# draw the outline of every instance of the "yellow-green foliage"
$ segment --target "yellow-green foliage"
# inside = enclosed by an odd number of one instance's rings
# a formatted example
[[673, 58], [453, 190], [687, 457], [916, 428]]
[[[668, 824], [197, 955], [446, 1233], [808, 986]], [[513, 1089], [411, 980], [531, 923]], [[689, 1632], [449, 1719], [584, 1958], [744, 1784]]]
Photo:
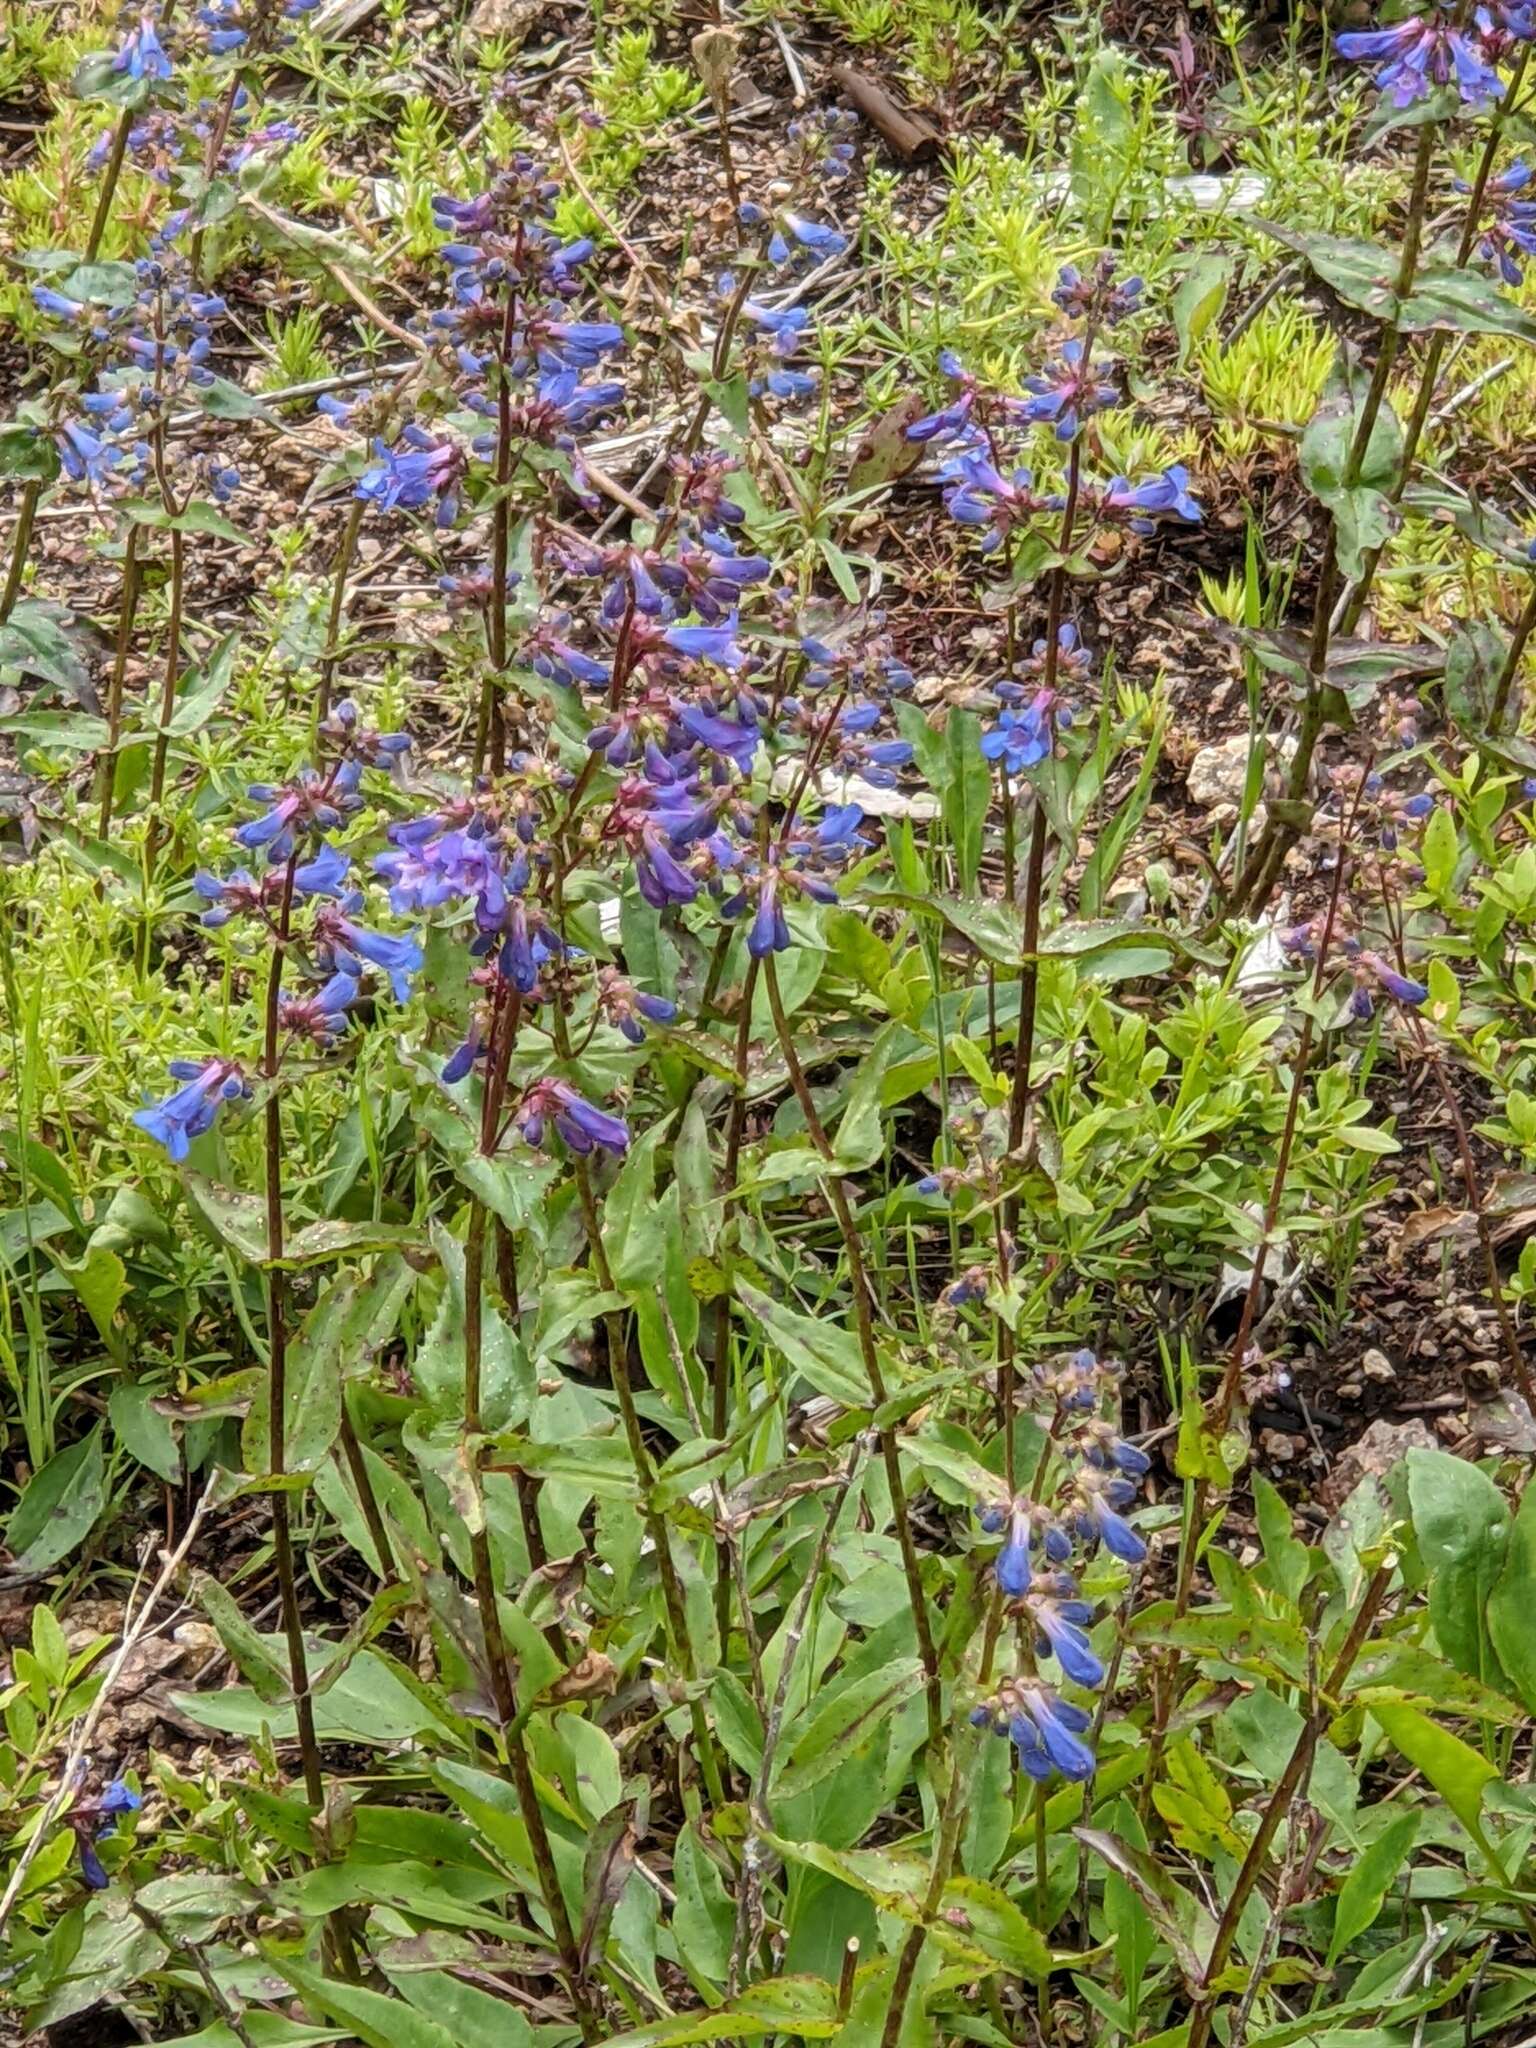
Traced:
[[1297, 300], [1280, 296], [1231, 344], [1215, 332], [1206, 338], [1197, 352], [1196, 365], [1209, 404], [1217, 422], [1217, 438], [1222, 453], [1232, 459], [1252, 454], [1275, 424], [1301, 426], [1311, 417], [1321, 396], [1334, 355], [1334, 341]]

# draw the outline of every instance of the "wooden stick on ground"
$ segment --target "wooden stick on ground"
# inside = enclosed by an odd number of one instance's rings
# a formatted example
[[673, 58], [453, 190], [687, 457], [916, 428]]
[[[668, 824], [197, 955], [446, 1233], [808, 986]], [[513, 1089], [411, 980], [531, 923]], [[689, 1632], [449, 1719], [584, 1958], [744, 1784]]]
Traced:
[[163, 1595], [195, 1542], [214, 1491], [216, 1480], [211, 1478], [175, 1550], [165, 1557], [160, 1574], [136, 1612], [125, 1613], [122, 1638], [95, 1699], [72, 1738], [58, 1782], [0, 1898], [0, 1934], [22, 1889], [29, 1866], [84, 1778], [86, 1753], [97, 1725], [130, 1656], [143, 1636]]

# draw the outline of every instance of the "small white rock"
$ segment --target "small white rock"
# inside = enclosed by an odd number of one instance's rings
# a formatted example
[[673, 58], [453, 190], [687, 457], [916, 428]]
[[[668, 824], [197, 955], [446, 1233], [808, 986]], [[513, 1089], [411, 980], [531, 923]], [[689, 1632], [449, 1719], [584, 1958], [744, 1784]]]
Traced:
[[[1192, 759], [1186, 780], [1187, 792], [1193, 802], [1207, 808], [1223, 805], [1240, 806], [1246, 784], [1251, 747], [1250, 735], [1241, 732], [1201, 748]], [[1276, 749], [1271, 742], [1271, 760], [1277, 754], [1282, 761], [1288, 761], [1295, 749], [1295, 739], [1284, 739]]]

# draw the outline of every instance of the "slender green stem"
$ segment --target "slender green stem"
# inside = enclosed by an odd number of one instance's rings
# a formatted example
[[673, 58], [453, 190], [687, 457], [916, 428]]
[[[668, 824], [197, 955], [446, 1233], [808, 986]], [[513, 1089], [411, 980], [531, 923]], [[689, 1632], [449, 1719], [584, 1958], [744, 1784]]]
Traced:
[[790, 1684], [812, 1608], [823, 1587], [823, 1574], [829, 1549], [862, 1456], [856, 1441], [836, 1489], [783, 1635], [777, 1680], [766, 1716], [760, 1760], [747, 1798], [748, 1830], [743, 1843], [733, 1942], [727, 1973], [728, 1992], [733, 1996], [740, 1987], [748, 1956], [756, 1950], [761, 1928], [765, 1852], [762, 1837], [772, 1830], [766, 1796], [778, 1754]]
[[107, 702], [107, 735], [98, 772], [99, 811], [97, 837], [105, 842], [112, 822], [118, 748], [120, 741], [126, 667], [142, 579], [138, 552], [141, 528], [130, 521], [126, 537], [116, 639]]
[[[512, 1667], [501, 1622], [498, 1590], [483, 1497], [483, 1481], [486, 1447], [483, 1441], [482, 1385], [486, 1243], [489, 1215], [482, 1200], [471, 1198], [465, 1248], [464, 1294], [465, 1340], [464, 1436], [477, 1509], [470, 1531], [472, 1571], [489, 1683], [513, 1784], [528, 1833], [538, 1881], [584, 2041], [595, 2042], [602, 2015], [593, 2008], [585, 1982], [579, 1948], [563, 1894], [526, 1747]], [[514, 992], [498, 986], [493, 1002], [481, 1112], [480, 1153], [488, 1158], [495, 1152], [521, 1005]]]
[[[723, 1202], [722, 1230], [728, 1225], [736, 1210], [735, 1192], [746, 1113], [747, 1060], [750, 1053], [752, 1008], [759, 971], [758, 959], [749, 960], [742, 990], [735, 1051], [735, 1075], [722, 1173]], [[731, 1319], [729, 1294], [722, 1291], [716, 1298], [713, 1317], [712, 1394], [711, 1427], [715, 1440], [723, 1440], [728, 1430], [731, 1401]], [[715, 1614], [722, 1645], [728, 1634], [733, 1571], [732, 1546], [723, 1534], [716, 1541]]]
[[[829, 1169], [821, 1181], [842, 1235], [862, 1361], [876, 1411], [885, 1406], [887, 1392], [874, 1333], [874, 1301], [859, 1236], [830, 1143], [801, 1068], [785, 1014], [772, 952], [763, 958], [764, 979], [776, 1035], [809, 1136]], [[894, 1428], [888, 1422], [877, 1429], [920, 1658], [924, 1669], [929, 1741], [937, 1750], [944, 1728], [940, 1671], [901, 1472], [898, 1442]]]
[[166, 635], [166, 646], [151, 775], [149, 800], [152, 813], [157, 811], [163, 795], [168, 757], [170, 722], [175, 710], [176, 689], [180, 671], [182, 627], [185, 595], [185, 546], [183, 533], [173, 529], [170, 538], [171, 547], [170, 606]]
[[[1034, 1918], [1041, 1933], [1048, 1936], [1050, 1931], [1049, 1907], [1047, 1810], [1048, 1792], [1045, 1782], [1034, 1786], [1033, 1838], [1035, 1883]], [[1042, 2040], [1048, 2044], [1053, 2037], [1052, 2004], [1049, 1976], [1041, 1976], [1037, 1988], [1037, 2017]]]
[[387, 1586], [395, 1583], [398, 1576], [393, 1549], [352, 1418], [348, 1391], [344, 1383], [342, 1390], [339, 1434], [343, 1453], [369, 1536], [373, 1544], [382, 1583]]
[[[642, 1500], [644, 1521], [657, 1561], [671, 1648], [683, 1680], [691, 1688], [698, 1675], [682, 1585], [678, 1576], [665, 1517], [652, 1506], [656, 1476], [634, 1398], [623, 1318], [612, 1312], [603, 1319], [610, 1376]], [[578, 1157], [573, 1167], [595, 1272], [605, 1293], [615, 1286], [602, 1241], [601, 1222], [586, 1163]], [[715, 1807], [725, 1804], [725, 1789], [714, 1741], [701, 1701], [695, 1698], [689, 1702], [690, 1720], [705, 1787]]]
[[[1203, 1974], [1203, 1985], [1211, 1987], [1220, 1976], [1232, 1952], [1244, 1910], [1262, 1872], [1274, 1835], [1304, 1790], [1319, 1739], [1340, 1692], [1373, 1625], [1395, 1569], [1394, 1561], [1379, 1566], [1369, 1582], [1344, 1642], [1323, 1686], [1323, 1698], [1314, 1702], [1295, 1741], [1289, 1761], [1271, 1793], [1219, 1921]], [[1191, 2015], [1187, 2048], [1204, 2048], [1211, 2036], [1218, 2000], [1208, 1993], [1198, 2000]]]
[[897, 2048], [902, 2032], [913, 1978], [926, 1940], [927, 1925], [938, 1911], [955, 1860], [967, 1810], [964, 1789], [972, 1774], [965, 1766], [971, 1762], [976, 1746], [975, 1738], [957, 1745], [941, 1810], [940, 1828], [920, 1920], [910, 1928], [899, 1953], [880, 2039], [880, 2048]]
[[24, 485], [18, 507], [16, 522], [13, 530], [10, 560], [4, 589], [0, 593], [0, 624], [4, 624], [13, 610], [22, 586], [27, 558], [43, 488], [41, 481], [33, 479]]
[[[6, 582], [0, 597], [0, 625], [9, 618], [19, 595], [43, 489], [43, 481], [35, 479], [25, 483], [19, 503]], [[84, 262], [94, 262], [99, 253], [135, 115], [125, 108], [119, 116], [84, 254]]]
[[[1531, 45], [1523, 45], [1504, 93], [1492, 117], [1467, 204], [1454, 265], [1465, 269], [1478, 242], [1482, 205], [1502, 141], [1505, 120], [1518, 101], [1531, 57]], [[1400, 504], [1411, 479], [1413, 467], [1430, 414], [1451, 335], [1443, 329], [1430, 336], [1413, 408], [1404, 433], [1400, 471], [1386, 497], [1393, 506]], [[1386, 543], [1368, 551], [1339, 622], [1340, 634], [1352, 634], [1362, 618]]]
[[[1324, 990], [1348, 866], [1347, 855], [1376, 756], [1368, 754], [1349, 807], [1341, 811], [1331, 887], [1312, 974], [1309, 1006], [1304, 1014], [1294, 1057], [1283, 1127], [1238, 1326], [1207, 1420], [1207, 1433], [1218, 1441], [1225, 1433], [1237, 1395], [1264, 1285], [1268, 1249], [1277, 1228], [1299, 1120], [1301, 1101], [1310, 1064], [1317, 1008]], [[1140, 1797], [1143, 1816], [1149, 1811], [1182, 1668], [1182, 1654], [1176, 1650], [1154, 1679], [1152, 1720]], [[1191, 1483], [1176, 1569], [1174, 1619], [1185, 1616], [1192, 1593], [1195, 1562], [1210, 1500], [1211, 1481], [1203, 1471]]]
[[[1330, 516], [1315, 600], [1307, 668], [1306, 692], [1285, 794], [1292, 803], [1304, 802], [1315, 752], [1323, 729], [1328, 660], [1338, 576], [1338, 525]], [[1227, 915], [1258, 916], [1277, 883], [1286, 854], [1301, 835], [1294, 819], [1283, 823], [1270, 818], [1227, 902]], [[1412, 290], [1421, 251], [1428, 189], [1439, 125], [1427, 122], [1420, 130], [1394, 296], [1399, 306]], [[1342, 485], [1346, 491], [1358, 483], [1403, 336], [1395, 324], [1386, 325], [1345, 464]]]
[[512, 387], [510, 366], [516, 330], [522, 233], [521, 227], [511, 264], [501, 330], [497, 367], [497, 433], [495, 453], [491, 591], [487, 619], [489, 668], [482, 694], [474, 764], [477, 773], [488, 763], [493, 774], [505, 772], [506, 736], [502, 691], [508, 656], [506, 621], [510, 568], [511, 505], [510, 496], [513, 461]]
[[88, 263], [94, 262], [99, 254], [120, 176], [132, 128], [138, 117], [138, 110], [125, 107], [120, 113], [114, 132], [88, 237], [84, 260]]
[[[1036, 791], [1025, 880], [1020, 967], [1019, 1013], [1009, 1115], [1009, 1150], [1021, 1144], [1030, 1089], [1030, 1070], [1033, 1058], [1039, 970], [1038, 948], [1044, 868], [1048, 830], [1043, 801]], [[1069, 459], [1067, 486], [1057, 543], [1058, 560], [1051, 574], [1041, 688], [1048, 700], [1054, 691], [1059, 671], [1060, 639], [1068, 580], [1066, 562], [1073, 542], [1081, 491], [1081, 440], [1074, 438]], [[1010, 1196], [1008, 1228], [1017, 1222], [1017, 1199]], [[1091, 357], [1093, 329], [1084, 338], [1084, 362]]]
[[1495, 738], [1499, 736], [1526, 649], [1536, 625], [1536, 578], [1532, 579], [1531, 589], [1514, 630], [1497, 680], [1489, 716], [1489, 734]]
[[268, 1383], [269, 1469], [276, 1484], [272, 1496], [274, 1551], [306, 1796], [317, 1809], [323, 1804], [323, 1783], [292, 1549], [288, 1495], [281, 1483], [286, 1474], [287, 1279], [280, 1263], [284, 1249], [281, 1106], [279, 1089], [281, 986], [290, 934], [297, 849], [287, 860], [266, 990], [262, 1074], [267, 1090], [264, 1118], [265, 1208], [268, 1265], [265, 1278], [269, 1352]]
[[[974, 1781], [974, 1764], [981, 1739], [968, 1725], [960, 1730], [951, 1757], [951, 1771], [941, 1805], [940, 1825], [921, 1917], [908, 1933], [898, 1957], [880, 2040], [880, 2048], [895, 2048], [901, 2037], [911, 1985], [926, 1937], [927, 1927], [938, 1911], [957, 1854], [967, 1808], [964, 1794]], [[988, 1688], [1004, 1617], [1004, 1600], [998, 1592], [989, 1603], [978, 1682], [983, 1693]]]
[[365, 511], [364, 501], [354, 498], [350, 506], [335, 561], [325, 647], [319, 666], [319, 680], [312, 723], [312, 735], [324, 721], [330, 712], [335, 671], [340, 657], [340, 639], [347, 580], [354, 560]]
[[[212, 181], [243, 88], [241, 70], [238, 65], [231, 75], [206, 143], [202, 168], [205, 187]], [[198, 226], [194, 231], [189, 250], [189, 266], [194, 280], [201, 277], [204, 227]], [[254, 47], [249, 43], [241, 54], [247, 58], [255, 54]]]
[[[482, 1498], [471, 1534], [472, 1569], [489, 1679], [513, 1785], [528, 1835], [538, 1881], [584, 2041], [595, 2042], [600, 2018], [592, 2011], [573, 1926], [567, 1909], [519, 1718], [507, 1647], [501, 1625], [496, 1582]], [[475, 1440], [480, 1432], [480, 1383], [483, 1323], [481, 1309], [487, 1212], [477, 1197], [471, 1203], [465, 1262], [465, 1332], [466, 1337], [465, 1436]], [[483, 1447], [476, 1443], [470, 1458], [476, 1492], [481, 1493]]]
[[[1024, 1139], [1038, 1011], [1039, 946], [1045, 862], [1049, 833], [1044, 801], [1038, 788], [1034, 793], [1024, 885], [1017, 1020], [1008, 1127], [1008, 1150], [1016, 1153]], [[1049, 700], [1059, 672], [1060, 637], [1067, 587], [1066, 561], [1074, 535], [1081, 490], [1081, 441], [1074, 439], [1069, 460], [1068, 479], [1057, 544], [1058, 561], [1051, 575], [1041, 689]], [[998, 1424], [1003, 1434], [1011, 1480], [1016, 1368], [1012, 1339], [1002, 1345], [997, 1388]], [[1005, 883], [1010, 904], [1013, 899], [1015, 826], [1005, 778]], [[1020, 1199], [1014, 1189], [1004, 1199], [1002, 1214], [1003, 1234], [1011, 1240], [1017, 1226]], [[1084, 360], [1091, 358], [1093, 329], [1085, 335]]]
[[[148, 820], [144, 849], [144, 917], [141, 954], [147, 968], [150, 925], [150, 895], [161, 837], [161, 815], [170, 737], [181, 659], [182, 624], [185, 595], [185, 540], [181, 528], [173, 523], [170, 532], [171, 564], [169, 611], [161, 692], [152, 759]], [[152, 465], [162, 510], [174, 518], [185, 509], [172, 487], [167, 456], [165, 410], [159, 405], [150, 439]], [[156, 340], [163, 345], [166, 340], [164, 290], [156, 299], [154, 326]], [[164, 398], [164, 347], [157, 356], [155, 387], [157, 398]]]

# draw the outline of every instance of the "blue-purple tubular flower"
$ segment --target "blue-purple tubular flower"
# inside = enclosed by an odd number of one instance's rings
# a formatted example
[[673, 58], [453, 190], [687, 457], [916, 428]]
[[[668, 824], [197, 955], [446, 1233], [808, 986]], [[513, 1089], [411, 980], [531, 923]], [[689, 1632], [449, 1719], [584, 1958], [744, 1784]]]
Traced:
[[137, 26], [127, 37], [113, 58], [113, 70], [120, 75], [133, 79], [168, 80], [172, 75], [172, 65], [159, 37], [155, 15], [147, 10], [141, 15]]
[[65, 475], [72, 481], [101, 484], [128, 459], [126, 450], [96, 434], [80, 423], [64, 421], [56, 432], [55, 442]]
[[1125, 517], [1132, 530], [1142, 534], [1151, 534], [1161, 518], [1172, 518], [1191, 523], [1200, 523], [1203, 509], [1189, 490], [1189, 473], [1183, 465], [1174, 465], [1161, 475], [1133, 486], [1126, 477], [1116, 477], [1103, 489], [1099, 501], [1100, 511], [1105, 515]]
[[1120, 402], [1116, 387], [1100, 381], [1082, 341], [1073, 337], [1063, 345], [1061, 363], [1049, 366], [1046, 374], [1026, 378], [1025, 386], [1033, 395], [1023, 408], [1023, 416], [1031, 421], [1052, 423], [1056, 437], [1064, 442], [1074, 440], [1083, 419], [1097, 411], [1108, 409]]
[[345, 917], [336, 921], [335, 930], [344, 943], [346, 951], [338, 950], [338, 960], [345, 965], [347, 951], [383, 971], [388, 977], [393, 995], [398, 1002], [408, 1000], [412, 976], [424, 965], [421, 946], [409, 935], [392, 935], [375, 932]]
[[981, 754], [990, 761], [1001, 762], [1010, 775], [1019, 775], [1046, 759], [1052, 751], [1054, 732], [1051, 715], [1054, 695], [1043, 690], [1037, 693], [1033, 701], [1019, 710], [1003, 709], [995, 726], [983, 734], [979, 743]]
[[236, 1061], [213, 1059], [205, 1061], [176, 1060], [169, 1063], [169, 1073], [184, 1084], [157, 1103], [148, 1104], [134, 1113], [132, 1121], [165, 1147], [172, 1161], [179, 1163], [187, 1159], [191, 1140], [211, 1130], [223, 1105], [249, 1092]]
[[1099, 1542], [1110, 1554], [1127, 1563], [1140, 1563], [1147, 1554], [1145, 1542], [1118, 1511], [1135, 1499], [1136, 1489], [1129, 1480], [1090, 1466], [1080, 1472], [1075, 1486], [1074, 1517], [1079, 1533], [1086, 1540]]
[[549, 1122], [571, 1151], [582, 1157], [600, 1149], [621, 1158], [628, 1149], [629, 1131], [623, 1120], [590, 1104], [567, 1083], [547, 1077], [537, 1082], [526, 1092], [512, 1121], [528, 1143], [537, 1148], [544, 1142], [546, 1126]]
[[322, 834], [339, 826], [344, 817], [360, 807], [361, 766], [354, 760], [343, 760], [326, 777], [306, 769], [286, 785], [251, 785], [246, 793], [254, 801], [267, 806], [260, 815], [237, 828], [233, 835], [235, 842], [250, 852], [262, 851], [273, 864], [289, 859], [301, 837]]
[[[1536, 172], [1522, 160], [1517, 160], [1488, 180], [1483, 196], [1492, 216], [1482, 227], [1477, 250], [1484, 260], [1495, 264], [1505, 284], [1517, 287], [1523, 283], [1524, 273], [1519, 257], [1536, 255], [1536, 200], [1516, 197], [1527, 188]], [[1460, 178], [1454, 181], [1457, 191], [1470, 194], [1472, 187]]]
[[401, 448], [392, 448], [380, 439], [374, 442], [375, 461], [357, 481], [355, 496], [384, 510], [418, 509], [436, 500], [436, 525], [449, 527], [457, 515], [459, 486], [465, 467], [465, 452], [453, 441], [429, 434], [413, 424], [404, 428]]
[[1084, 1782], [1092, 1777], [1096, 1763], [1091, 1749], [1080, 1739], [1092, 1724], [1089, 1713], [1062, 1700], [1046, 1686], [1036, 1685], [1025, 1689], [1021, 1712], [1013, 1718], [1009, 1731], [1028, 1776], [1043, 1781], [1053, 1768], [1070, 1782]]
[[1455, 27], [1450, 7], [1442, 5], [1382, 29], [1341, 33], [1334, 41], [1338, 53], [1347, 59], [1377, 64], [1375, 82], [1397, 107], [1406, 108], [1438, 88], [1453, 85], [1464, 104], [1478, 110], [1494, 104], [1503, 93], [1498, 71], [1486, 61], [1481, 48], [1479, 27]]
[[1104, 1683], [1105, 1667], [1090, 1647], [1086, 1626], [1092, 1619], [1092, 1610], [1088, 1603], [1068, 1597], [1047, 1596], [1035, 1599], [1030, 1610], [1041, 1640], [1056, 1657], [1065, 1675], [1076, 1683], [1094, 1690]]
[[973, 1725], [989, 1727], [1012, 1740], [1022, 1769], [1032, 1780], [1044, 1784], [1056, 1773], [1070, 1782], [1084, 1782], [1094, 1774], [1095, 1762], [1091, 1748], [1081, 1739], [1092, 1725], [1089, 1712], [1061, 1699], [1053, 1689], [1033, 1679], [1009, 1679], [1001, 1684], [995, 1697], [974, 1707], [970, 1717]]
[[349, 1022], [349, 1013], [361, 993], [357, 975], [340, 965], [318, 991], [306, 996], [291, 994], [283, 996], [279, 1008], [279, 1020], [282, 1028], [296, 1038], [307, 1039], [323, 1049], [333, 1043]]
[[95, 1847], [96, 1842], [114, 1832], [119, 1817], [142, 1808], [142, 1796], [120, 1779], [114, 1779], [107, 1786], [99, 1799], [78, 1809], [67, 1817], [76, 1837], [82, 1880], [92, 1890], [104, 1890], [110, 1882]]
[[1385, 993], [1398, 1003], [1415, 1008], [1422, 1006], [1428, 999], [1427, 985], [1403, 974], [1393, 968], [1376, 953], [1367, 951], [1360, 956], [1360, 966], [1370, 972]]
[[1016, 1507], [1009, 1515], [1005, 1542], [994, 1564], [994, 1576], [1001, 1591], [1009, 1598], [1020, 1598], [1029, 1591], [1032, 1578], [1029, 1558], [1030, 1520], [1027, 1512]]

